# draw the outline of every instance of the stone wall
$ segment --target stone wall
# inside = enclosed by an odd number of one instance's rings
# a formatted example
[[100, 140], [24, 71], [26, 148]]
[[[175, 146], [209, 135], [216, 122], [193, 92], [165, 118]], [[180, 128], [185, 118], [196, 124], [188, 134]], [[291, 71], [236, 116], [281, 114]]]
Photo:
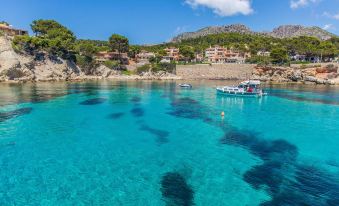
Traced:
[[255, 65], [251, 64], [210, 64], [212, 65], [206, 64], [201, 64], [197, 65], [177, 65], [176, 70], [176, 74], [181, 77], [185, 79], [214, 79], [235, 80], [241, 80], [250, 78], [254, 69]]

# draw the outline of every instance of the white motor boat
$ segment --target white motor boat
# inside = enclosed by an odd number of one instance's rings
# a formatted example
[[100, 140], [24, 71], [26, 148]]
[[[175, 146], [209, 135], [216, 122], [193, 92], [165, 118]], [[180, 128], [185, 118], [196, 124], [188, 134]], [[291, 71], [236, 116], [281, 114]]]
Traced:
[[183, 83], [185, 84], [179, 84], [180, 87], [185, 88], [192, 88], [192, 86], [193, 85], [189, 84]]
[[264, 93], [262, 89], [260, 87], [261, 82], [258, 80], [247, 80], [249, 81], [245, 81], [241, 82], [238, 86], [227, 86], [217, 87], [216, 89], [218, 94], [223, 94], [231, 96], [244, 96], [259, 97], [267, 95], [267, 93]]

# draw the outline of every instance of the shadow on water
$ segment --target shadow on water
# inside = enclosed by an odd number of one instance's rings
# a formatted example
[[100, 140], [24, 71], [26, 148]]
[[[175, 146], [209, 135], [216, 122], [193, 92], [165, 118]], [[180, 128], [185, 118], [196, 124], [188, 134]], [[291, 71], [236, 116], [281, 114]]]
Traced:
[[15, 118], [19, 116], [20, 116], [31, 113], [32, 110], [34, 110], [30, 107], [26, 107], [28, 108], [15, 109], [17, 110], [6, 112], [0, 112], [0, 122], [3, 122], [10, 119]]
[[194, 205], [194, 192], [190, 185], [189, 185], [184, 177], [180, 174], [176, 172], [168, 172], [162, 177], [161, 184], [161, 189], [162, 196], [164, 200], [168, 206], [189, 206]]

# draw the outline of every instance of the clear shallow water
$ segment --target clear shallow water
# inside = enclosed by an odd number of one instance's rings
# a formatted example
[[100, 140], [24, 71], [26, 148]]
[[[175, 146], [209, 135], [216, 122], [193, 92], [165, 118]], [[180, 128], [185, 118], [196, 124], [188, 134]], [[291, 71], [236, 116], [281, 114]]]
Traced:
[[[0, 86], [0, 205], [339, 205], [339, 87], [291, 86], [267, 86], [270, 96], [261, 99], [224, 97], [216, 95], [212, 86], [226, 82], [193, 82], [194, 90], [183, 90], [177, 87], [175, 82], [98, 82], [76, 83], [50, 83], [15, 85], [5, 84]], [[220, 118], [220, 111], [225, 111], [225, 119]]]

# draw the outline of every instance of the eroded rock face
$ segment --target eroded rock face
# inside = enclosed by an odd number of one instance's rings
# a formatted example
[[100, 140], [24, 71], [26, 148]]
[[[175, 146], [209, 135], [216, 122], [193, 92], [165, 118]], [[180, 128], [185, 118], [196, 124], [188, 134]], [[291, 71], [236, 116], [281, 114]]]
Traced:
[[32, 61], [30, 58], [18, 55], [13, 49], [11, 43], [11, 41], [4, 36], [0, 36], [0, 81], [10, 80], [19, 79], [17, 78], [28, 79], [32, 79], [33, 77], [31, 70], [25, 65], [28, 65], [30, 61]]
[[18, 81], [47, 81], [70, 80], [78, 80], [90, 78], [105, 78], [113, 75], [117, 75], [118, 72], [107, 67], [103, 65], [93, 69], [93, 73], [90, 75], [85, 75], [85, 72], [80, 68], [72, 61], [66, 60], [53, 56], [51, 56], [46, 53], [41, 52], [38, 56], [34, 56], [21, 54], [16, 53], [12, 47], [11, 39], [5, 36], [0, 36], [0, 81], [7, 81], [11, 80]]
[[280, 67], [258, 66], [254, 69], [251, 79], [258, 79], [263, 81], [284, 82], [301, 82], [319, 84], [338, 84], [339, 80], [338, 65], [336, 64], [328, 64], [328, 65], [320, 67], [301, 68], [297, 68], [287, 67], [288, 68]]
[[74, 63], [67, 60], [58, 59], [54, 60], [48, 58], [43, 61], [35, 62], [34, 69], [35, 80], [37, 81], [41, 81], [62, 80], [66, 80], [73, 79], [84, 74], [81, 71]]
[[0, 36], [0, 81], [14, 80], [21, 81], [37, 81], [60, 80], [66, 80], [81, 75], [80, 69], [73, 63], [69, 61], [63, 60], [59, 58], [48, 58], [47, 55], [43, 59], [39, 60], [34, 60], [33, 56], [27, 55], [17, 54], [12, 47], [10, 39], [5, 36]]
[[100, 66], [96, 68], [93, 75], [105, 77], [108, 77], [112, 75], [118, 75], [118, 71], [114, 70], [113, 70], [109, 68], [104, 65], [100, 65]]

